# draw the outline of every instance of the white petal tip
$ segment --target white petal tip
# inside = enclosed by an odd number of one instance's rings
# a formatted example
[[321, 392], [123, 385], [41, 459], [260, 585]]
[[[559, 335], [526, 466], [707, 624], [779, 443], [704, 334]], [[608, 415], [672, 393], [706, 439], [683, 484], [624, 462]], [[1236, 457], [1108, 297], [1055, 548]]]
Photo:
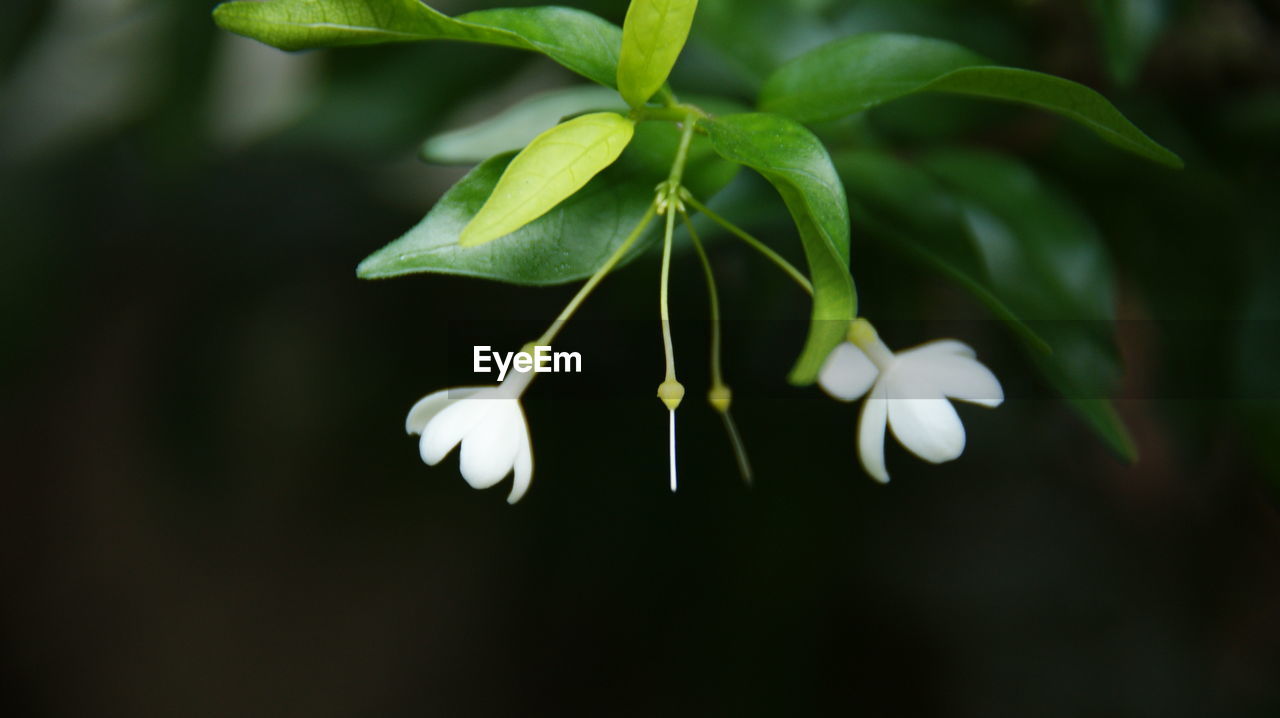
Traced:
[[933, 465], [938, 465], [956, 460], [962, 455], [966, 444], [962, 441], [958, 446], [936, 446], [927, 454], [916, 453], [914, 449], [909, 449], [923, 460]]
[[521, 501], [525, 495], [529, 487], [528, 483], [523, 483], [516, 482], [506, 500], [509, 505], [513, 505]]
[[522, 444], [517, 453], [514, 464], [514, 476], [512, 489], [507, 499], [508, 505], [513, 505], [521, 500], [530, 487], [533, 469], [532, 454], [526, 426], [526, 432]]
[[921, 456], [934, 465], [950, 462], [958, 459], [963, 453], [967, 444], [966, 436], [963, 432], [956, 437], [950, 437], [950, 440], [944, 444], [937, 447], [938, 454], [930, 457]]

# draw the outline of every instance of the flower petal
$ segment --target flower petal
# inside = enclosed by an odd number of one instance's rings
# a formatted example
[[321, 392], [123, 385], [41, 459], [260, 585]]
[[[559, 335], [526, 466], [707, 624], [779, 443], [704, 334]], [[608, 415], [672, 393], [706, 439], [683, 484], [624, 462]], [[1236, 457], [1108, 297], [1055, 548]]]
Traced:
[[944, 398], [910, 398], [889, 400], [888, 405], [888, 420], [894, 434], [902, 445], [926, 461], [937, 463], [953, 460], [962, 454], [965, 444], [965, 434], [963, 426], [951, 402]]
[[888, 404], [883, 389], [878, 385], [864, 402], [859, 419], [858, 432], [858, 448], [861, 464], [871, 477], [882, 483], [889, 482], [884, 453], [885, 427], [888, 420]]
[[848, 402], [855, 400], [867, 393], [878, 375], [878, 370], [872, 361], [860, 350], [850, 342], [842, 342], [828, 356], [819, 374], [818, 382], [827, 393], [836, 399]]
[[435, 415], [454, 402], [467, 398], [482, 388], [480, 387], [461, 387], [441, 390], [428, 395], [416, 403], [411, 409], [406, 420], [406, 433], [411, 434], [421, 434], [427, 424]]
[[514, 504], [522, 498], [530, 486], [533, 467], [531, 444], [527, 424], [521, 411], [520, 420], [524, 430], [514, 462], [514, 477], [512, 489], [507, 500], [509, 504]]
[[929, 342], [898, 353], [899, 358], [911, 355], [927, 355], [936, 356], [940, 355], [961, 356], [971, 358], [977, 357], [973, 348], [961, 341], [950, 339], [942, 339]]
[[986, 366], [974, 359], [955, 355], [935, 354], [915, 358], [915, 362], [922, 365], [918, 368], [912, 368], [910, 372], [928, 376], [928, 382], [945, 396], [993, 408], [1003, 403], [1004, 395], [1000, 382]]
[[424, 427], [420, 444], [420, 453], [425, 463], [433, 466], [438, 463], [497, 406], [496, 401], [474, 396], [454, 402], [435, 415]]
[[484, 419], [463, 439], [460, 460], [460, 470], [463, 477], [473, 488], [481, 489], [489, 488], [501, 481], [512, 469], [524, 428], [518, 407], [514, 400], [491, 400], [496, 405]]

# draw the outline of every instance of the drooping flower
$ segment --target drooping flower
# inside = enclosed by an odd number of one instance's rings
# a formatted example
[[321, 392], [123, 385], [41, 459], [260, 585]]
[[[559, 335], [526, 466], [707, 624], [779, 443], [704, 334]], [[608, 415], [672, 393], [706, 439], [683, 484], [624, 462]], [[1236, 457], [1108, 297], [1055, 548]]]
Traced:
[[460, 468], [462, 476], [474, 489], [485, 489], [494, 486], [514, 470], [514, 481], [507, 502], [513, 504], [520, 500], [530, 485], [533, 467], [529, 430], [519, 399], [534, 375], [532, 371], [524, 373], [516, 371], [500, 385], [451, 388], [439, 391], [424, 397], [413, 406], [405, 421], [408, 434], [420, 434], [420, 452], [424, 463], [435, 466], [461, 443]]
[[883, 456], [886, 424], [901, 444], [913, 453], [931, 463], [941, 463], [960, 457], [965, 445], [964, 427], [950, 400], [955, 399], [993, 408], [1001, 404], [1004, 397], [1000, 383], [988, 368], [976, 360], [976, 352], [966, 344], [953, 340], [938, 340], [895, 354], [882, 342], [869, 322], [858, 318], [849, 330], [850, 341], [840, 344], [828, 357], [819, 375], [819, 385], [833, 397], [850, 403], [867, 394], [859, 419], [858, 450], [863, 468], [877, 481], [887, 482], [889, 477]]

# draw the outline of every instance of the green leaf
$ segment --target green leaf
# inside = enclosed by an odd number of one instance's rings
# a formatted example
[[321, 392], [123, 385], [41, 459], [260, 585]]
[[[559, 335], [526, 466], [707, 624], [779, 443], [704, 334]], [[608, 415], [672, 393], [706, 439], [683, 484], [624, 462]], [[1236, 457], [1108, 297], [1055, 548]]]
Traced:
[[1088, 87], [1054, 76], [1022, 69], [994, 66], [980, 56], [954, 43], [916, 36], [886, 33], [868, 33], [845, 38], [818, 48], [783, 65], [766, 82], [760, 96], [760, 108], [807, 122], [823, 121], [862, 111], [895, 99], [923, 92], [944, 92], [1026, 104], [1041, 108], [1079, 122], [1109, 143], [1169, 167], [1182, 168], [1182, 159], [1146, 136], [1101, 95]]
[[1080, 211], [1066, 198], [1043, 186], [1030, 170], [1012, 159], [983, 152], [950, 150], [926, 154], [918, 167], [881, 152], [859, 151], [840, 155], [838, 164], [860, 226], [919, 257], [972, 292], [1025, 339], [1032, 360], [1067, 401], [1116, 452], [1131, 459], [1137, 455], [1133, 444], [1108, 399], [1121, 370], [1114, 338], [1113, 274], [1101, 237]]
[[582, 85], [553, 90], [527, 98], [479, 123], [432, 137], [423, 144], [421, 156], [428, 161], [444, 163], [473, 164], [498, 154], [522, 149], [542, 133], [569, 117], [592, 111], [608, 110], [625, 111], [627, 107], [616, 91], [593, 85]]
[[800, 385], [813, 384], [826, 357], [843, 339], [849, 322], [856, 317], [856, 294], [849, 268], [849, 213], [844, 188], [824, 146], [808, 129], [786, 118], [764, 112], [723, 116], [703, 121], [715, 150], [726, 159], [754, 169], [767, 179], [781, 195], [799, 231], [807, 259], [814, 292], [811, 326], [804, 350], [789, 376], [791, 382]]
[[475, 11], [452, 19], [417, 0], [269, 0], [262, 2], [241, 0], [218, 5], [213, 12], [214, 21], [222, 28], [284, 50], [435, 40], [451, 40], [481, 43], [535, 51], [596, 82], [612, 87], [616, 81], [621, 34], [620, 28], [586, 11], [560, 7], [537, 7]]
[[585, 115], [561, 124], [539, 135], [513, 159], [485, 204], [464, 230], [458, 242], [464, 246], [478, 246], [513, 232], [541, 216], [585, 186], [594, 176], [617, 160], [634, 135], [635, 122], [618, 114], [605, 112]]
[[869, 149], [840, 154], [835, 161], [849, 194], [851, 208], [860, 228], [892, 243], [950, 278], [972, 293], [1037, 351], [1048, 353], [1053, 350], [1003, 299], [1000, 292], [986, 276], [981, 260], [961, 221], [959, 201], [933, 177], [921, 169], [889, 154]]
[[[419, 273], [437, 273], [483, 278], [523, 285], [556, 285], [588, 277], [607, 259], [641, 219], [653, 201], [654, 185], [666, 178], [681, 132], [672, 123], [643, 123], [636, 128], [634, 139], [618, 161], [557, 207], [512, 234], [478, 247], [461, 247], [458, 242], [463, 229], [489, 197], [512, 158], [511, 153], [486, 160], [454, 186], [414, 229], [361, 262], [356, 274], [364, 279], [381, 279]], [[738, 167], [717, 157], [706, 137], [695, 137], [689, 152], [684, 183], [700, 197], [710, 197], [729, 183]], [[625, 259], [629, 261], [645, 249], [656, 235], [651, 232]]]
[[697, 0], [632, 0], [624, 20], [617, 86], [624, 99], [633, 107], [641, 107], [664, 85], [686, 41], [697, 9]]
[[443, 196], [421, 223], [400, 238], [362, 261], [356, 274], [363, 279], [378, 279], [427, 272], [476, 277], [527, 285], [557, 284], [589, 276], [601, 265], [640, 220], [652, 202], [652, 181], [641, 182], [606, 171], [557, 208], [512, 234], [479, 247], [464, 247], [458, 242], [462, 232], [492, 192], [514, 155], [509, 153], [482, 162]]

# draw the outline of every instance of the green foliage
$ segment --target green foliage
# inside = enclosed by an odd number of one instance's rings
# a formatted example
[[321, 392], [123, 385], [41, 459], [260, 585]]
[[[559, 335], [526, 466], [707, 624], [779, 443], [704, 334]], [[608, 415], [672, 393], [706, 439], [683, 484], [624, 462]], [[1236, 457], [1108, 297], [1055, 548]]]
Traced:
[[687, 39], [697, 7], [697, 0], [632, 0], [624, 22], [617, 86], [623, 98], [633, 107], [641, 107], [664, 85]]
[[213, 13], [214, 20], [224, 29], [284, 50], [436, 40], [453, 40], [511, 47], [542, 53], [571, 70], [610, 88], [616, 81], [621, 29], [591, 13], [564, 7], [538, 7], [476, 11], [452, 19], [417, 0], [270, 0], [263, 2], [240, 0], [217, 5]]
[[[654, 186], [678, 172], [678, 122], [699, 118], [683, 175], [685, 185], [703, 201], [727, 185], [739, 165], [753, 168], [779, 192], [799, 232], [814, 293], [809, 335], [788, 379], [798, 385], [810, 384], [858, 311], [850, 265], [850, 201], [862, 226], [966, 287], [1023, 338], [1038, 368], [1117, 452], [1132, 457], [1134, 447], [1107, 400], [1119, 371], [1112, 330], [1111, 269], [1097, 231], [1064, 196], [1043, 186], [1027, 167], [1008, 157], [956, 149], [935, 149], [909, 163], [868, 147], [885, 141], [868, 122], [823, 127], [857, 137], [860, 150], [831, 157], [823, 141], [801, 124], [832, 121], [910, 96], [937, 93], [984, 98], [1038, 107], [1074, 120], [1115, 146], [1169, 167], [1181, 167], [1181, 160], [1142, 132], [1095, 90], [1051, 75], [993, 64], [983, 56], [950, 41], [896, 33], [863, 33], [828, 42], [778, 66], [778, 59], [797, 54], [786, 47], [761, 47], [734, 54], [752, 79], [764, 77], [756, 114], [712, 98], [683, 106], [665, 85], [688, 37], [698, 3], [694, 0], [634, 0], [621, 29], [588, 12], [556, 7], [485, 10], [450, 18], [415, 0], [272, 0], [223, 3], [213, 14], [222, 27], [284, 49], [433, 40], [461, 40], [537, 51], [605, 87], [574, 87], [535, 96], [478, 125], [438, 135], [425, 143], [421, 154], [430, 161], [481, 163], [442, 198], [419, 225], [359, 265], [360, 277], [381, 278], [429, 271], [531, 285], [556, 284], [592, 276], [653, 206]], [[1132, 72], [1152, 37], [1148, 11], [1162, 1], [1099, 2], [1109, 38], [1125, 36], [1121, 74]], [[783, 25], [809, 48], [837, 34], [816, 13], [803, 22], [786, 24], [791, 13], [774, 8], [747, 12], [756, 45]], [[721, 43], [736, 41], [736, 3], [709, 3]], [[894, 4], [868, 4], [870, 15], [904, 18]], [[652, 237], [641, 237], [624, 261], [644, 250]], [[847, 199], [841, 174], [853, 190]], [[658, 92], [661, 106], [647, 105]]]
[[[653, 186], [664, 178], [680, 135], [671, 124], [646, 123], [637, 127], [633, 141], [615, 164], [598, 175], [578, 193], [516, 232], [479, 247], [459, 246], [460, 234], [494, 190], [513, 155], [501, 155], [482, 163], [452, 188], [414, 229], [364, 260], [356, 271], [362, 279], [380, 279], [426, 272], [476, 277], [524, 285], [555, 285], [583, 279], [595, 272], [632, 230], [651, 205]], [[736, 166], [717, 157], [705, 137], [694, 140], [686, 173], [686, 185], [699, 196], [710, 197], [728, 184], [736, 173]], [[649, 245], [641, 241], [627, 258], [634, 258]]]
[[1043, 185], [1027, 167], [1005, 156], [966, 150], [944, 150], [925, 154], [917, 167], [878, 151], [857, 151], [837, 158], [857, 213], [872, 232], [920, 256], [971, 291], [1024, 338], [1032, 359], [1054, 386], [1116, 452], [1132, 460], [1137, 452], [1107, 399], [1120, 372], [1113, 334], [1113, 273], [1101, 239], [1094, 227], [1068, 199]]
[[478, 246], [513, 232], [541, 216], [586, 185], [589, 180], [616, 160], [632, 139], [635, 125], [632, 121], [617, 114], [605, 112], [585, 115], [556, 126], [538, 136], [512, 160], [486, 203], [462, 232], [458, 242], [465, 247]]
[[1111, 103], [1094, 90], [1062, 78], [1032, 71], [990, 65], [986, 59], [950, 42], [901, 34], [867, 33], [832, 42], [803, 55], [780, 67], [766, 82], [760, 96], [760, 109], [789, 116], [804, 122], [830, 120], [917, 93], [937, 91], [1033, 105], [1081, 123], [1109, 143], [1169, 167], [1180, 168], [1183, 162], [1174, 154], [1156, 143], [1130, 122]]
[[857, 316], [856, 294], [849, 270], [849, 214], [844, 188], [824, 145], [804, 127], [784, 117], [763, 113], [724, 116], [704, 123], [716, 151], [725, 158], [756, 170], [770, 182], [783, 198], [799, 231], [808, 263], [814, 291], [811, 328], [805, 347], [789, 377], [794, 384], [804, 385], [814, 382], [827, 356], [843, 338], [848, 322]]

